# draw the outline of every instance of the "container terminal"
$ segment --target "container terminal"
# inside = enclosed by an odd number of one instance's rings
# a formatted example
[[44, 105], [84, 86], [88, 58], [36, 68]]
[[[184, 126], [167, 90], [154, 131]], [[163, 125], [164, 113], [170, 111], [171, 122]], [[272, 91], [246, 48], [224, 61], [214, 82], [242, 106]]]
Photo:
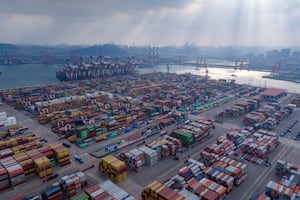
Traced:
[[73, 79], [66, 76], [60, 80], [71, 80], [47, 86], [19, 88], [0, 91], [1, 98], [0, 111], [0, 199], [24, 200], [29, 199], [61, 200], [65, 199], [80, 200], [120, 199], [167, 200], [180, 199], [184, 200], [203, 199], [207, 200], [240, 199], [266, 200], [271, 199], [299, 199], [300, 158], [299, 153], [300, 124], [299, 95], [288, 93], [284, 90], [273, 88], [269, 89], [237, 84], [229, 80], [215, 80], [190, 74], [158, 73], [139, 74], [135, 73], [113, 73], [109, 76], [96, 76], [79, 72]]

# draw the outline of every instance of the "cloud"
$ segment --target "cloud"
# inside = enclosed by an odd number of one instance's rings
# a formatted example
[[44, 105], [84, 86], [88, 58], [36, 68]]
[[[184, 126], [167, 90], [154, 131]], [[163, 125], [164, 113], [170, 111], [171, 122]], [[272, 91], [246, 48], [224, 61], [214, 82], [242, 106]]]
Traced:
[[188, 42], [200, 45], [300, 45], [297, 38], [300, 33], [300, 24], [299, 20], [300, 12], [300, 2], [296, 0], [208, 0], [153, 0], [149, 1], [135, 0], [63, 0], [25, 0], [11, 0], [7, 1], [0, 1], [0, 13], [1, 25], [0, 34], [2, 42], [21, 43], [50, 44], [66, 43], [71, 44], [89, 44], [111, 42], [126, 44], [147, 44], [158, 45], [181, 44]]

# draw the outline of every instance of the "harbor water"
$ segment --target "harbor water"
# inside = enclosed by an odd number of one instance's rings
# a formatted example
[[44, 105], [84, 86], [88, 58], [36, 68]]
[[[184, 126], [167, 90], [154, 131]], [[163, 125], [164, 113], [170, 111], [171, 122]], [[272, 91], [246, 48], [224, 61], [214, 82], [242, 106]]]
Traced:
[[[25, 65], [16, 65], [6, 66], [0, 65], [0, 72], [3, 72], [0, 76], [0, 89], [17, 88], [15, 87], [35, 86], [56, 83], [60, 82], [55, 78], [55, 72], [62, 67], [58, 65], [32, 64], [27, 64]], [[232, 68], [220, 67], [208, 67], [208, 76], [213, 79], [223, 79], [230, 80], [234, 79], [238, 84], [244, 84], [253, 86], [268, 87], [268, 88], [272, 87], [285, 89], [289, 92], [300, 93], [300, 84], [285, 81], [262, 78], [263, 76], [268, 75], [270, 72], [247, 70], [248, 69], [237, 70], [233, 69], [234, 63], [229, 61], [223, 61], [222, 64], [230, 66]], [[197, 68], [193, 66], [175, 65], [170, 65], [170, 73], [189, 73], [202, 76], [206, 76], [206, 69], [202, 67]], [[144, 68], [140, 69], [140, 73], [157, 72], [166, 72], [167, 70], [166, 65], [159, 65], [149, 68]]]

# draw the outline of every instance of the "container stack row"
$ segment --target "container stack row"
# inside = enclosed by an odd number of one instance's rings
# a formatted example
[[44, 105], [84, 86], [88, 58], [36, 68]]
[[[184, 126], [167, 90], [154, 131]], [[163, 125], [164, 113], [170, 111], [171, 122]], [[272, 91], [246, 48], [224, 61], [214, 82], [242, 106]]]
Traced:
[[53, 184], [42, 192], [42, 200], [62, 200], [66, 199], [73, 200], [137, 200], [134, 197], [109, 180], [107, 180], [96, 185], [89, 185], [86, 176], [83, 172], [79, 171], [72, 174], [62, 177], [59, 182]]
[[251, 125], [263, 123], [266, 119], [270, 117], [277, 111], [279, 111], [280, 107], [278, 105], [270, 103], [271, 104], [267, 104], [255, 110], [244, 116], [243, 122], [247, 125]]
[[19, 135], [14, 137], [3, 139], [1, 139], [0, 144], [0, 150], [3, 149], [12, 148], [20, 145], [24, 145], [30, 142], [32, 142], [40, 139], [40, 137], [33, 134], [28, 134], [24, 135]]
[[279, 122], [287, 118], [294, 110], [294, 106], [291, 106], [291, 104], [288, 104], [288, 105], [284, 107], [278, 111], [273, 114], [272, 117], [277, 121], [275, 122]]
[[111, 179], [112, 181], [116, 182], [120, 182], [126, 179], [127, 177], [127, 168], [125, 162], [122, 161], [111, 155], [109, 155], [104, 157], [100, 160], [98, 168], [99, 168], [100, 173], [101, 172]]
[[225, 187], [211, 180], [206, 178], [202, 178], [201, 180], [193, 180], [186, 185], [186, 189], [191, 192], [197, 195], [200, 199], [211, 200], [224, 200], [226, 196], [226, 191], [227, 191]]
[[[86, 199], [86, 196], [83, 198], [87, 200], [136, 200], [136, 198], [131, 195], [109, 180], [107, 180], [97, 185], [94, 185], [85, 189], [85, 194], [89, 195], [88, 196], [88, 198]], [[71, 200], [76, 200], [79, 198], [74, 198]]]
[[290, 163], [282, 160], [277, 160], [276, 164], [275, 169], [276, 174], [281, 177], [286, 176], [288, 176], [295, 175], [295, 176], [300, 178], [300, 165], [294, 163]]
[[208, 168], [203, 171], [203, 172], [208, 178], [212, 180], [225, 187], [226, 188], [226, 192], [227, 194], [231, 192], [233, 188], [234, 184], [234, 179], [233, 177], [229, 175], [214, 169], [211, 167]]
[[295, 199], [297, 196], [300, 197], [299, 190], [299, 186], [298, 186], [294, 183], [288, 180], [283, 180], [279, 183], [277, 183], [273, 181], [269, 181], [267, 185], [266, 184], [265, 194], [273, 199], [281, 199], [279, 198], [286, 199]]
[[[9, 185], [6, 184], [7, 182], [7, 180], [3, 182], [2, 183], [6, 185], [2, 188], [7, 188], [7, 186], [12, 187], [18, 186], [19, 185], [25, 183], [25, 176], [24, 171], [21, 165], [17, 163], [17, 162], [13, 157], [9, 157], [0, 160], [0, 164], [2, 165], [4, 170], [2, 170], [3, 176], [4, 177], [8, 177], [9, 179]], [[5, 170], [7, 174], [6, 176], [5, 174]]]
[[41, 179], [47, 179], [51, 177], [53, 173], [52, 167], [50, 161], [46, 156], [44, 156], [34, 159], [34, 161], [36, 172]]
[[10, 187], [9, 178], [8, 174], [5, 168], [5, 167], [2, 166], [2, 164], [0, 164], [0, 191], [4, 190]]
[[124, 151], [119, 154], [120, 159], [125, 162], [129, 169], [134, 169], [132, 170], [139, 171], [143, 166], [147, 165], [151, 165], [149, 166], [155, 165], [158, 161], [158, 159], [157, 152], [150, 148], [146, 146], [141, 146], [139, 147], [126, 152]]
[[89, 187], [85, 189], [85, 193], [88, 195], [91, 200], [117, 200], [114, 197], [104, 190], [98, 185], [94, 185], [94, 186]]
[[186, 124], [179, 128], [173, 131], [170, 136], [177, 138], [182, 142], [182, 145], [187, 146], [191, 145], [192, 144], [196, 141], [202, 141], [202, 140], [210, 135], [210, 131], [214, 128], [214, 122], [208, 119], [199, 119], [201, 120], [194, 121], [190, 123]]
[[42, 200], [62, 200], [64, 199], [64, 195], [62, 190], [60, 186], [55, 185], [54, 187], [53, 185], [49, 187], [44, 191], [43, 190], [41, 197], [42, 195]]
[[60, 167], [64, 166], [68, 164], [70, 164], [70, 159], [69, 150], [65, 147], [63, 146], [59, 143], [53, 143], [55, 144], [51, 144], [50, 147], [54, 152], [57, 159], [57, 161]]
[[22, 152], [26, 152], [33, 149], [37, 149], [43, 146], [42, 145], [39, 141], [38, 141], [37, 140], [24, 144], [19, 145], [11, 148], [7, 148], [2, 150], [0, 150], [0, 158], [3, 158], [17, 154]]
[[133, 196], [122, 189], [120, 187], [109, 180], [107, 180], [103, 182], [98, 185], [107, 192], [116, 199], [127, 200], [136, 200]]
[[[54, 144], [47, 147], [41, 147], [43, 148], [29, 150], [25, 152], [20, 151], [15, 153], [10, 149], [9, 153], [4, 156], [0, 161], [2, 170], [1, 171], [3, 178], [0, 178], [0, 181], [2, 181], [1, 188], [13, 187], [17, 185], [22, 183], [27, 178], [35, 174], [37, 174], [42, 180], [52, 177], [53, 173], [52, 166], [56, 164], [58, 159], [58, 163], [62, 166], [66, 164], [70, 163], [69, 156], [69, 152], [66, 148], [59, 144]], [[17, 172], [23, 172], [19, 174], [10, 172], [12, 169], [16, 169]], [[24, 180], [22, 179], [24, 175]], [[68, 160], [66, 161], [62, 159]]]
[[240, 102], [239, 102], [229, 108], [226, 108], [225, 111], [223, 111], [217, 114], [217, 118], [224, 120], [226, 118], [235, 118], [240, 116], [244, 114], [252, 111], [256, 109], [259, 105], [259, 100], [254, 98], [250, 98], [244, 101]]
[[236, 130], [232, 130], [234, 131], [230, 131], [226, 133], [227, 140], [228, 139], [230, 140], [233, 141], [236, 146], [240, 145], [247, 137], [247, 135]]
[[22, 153], [16, 154], [13, 156], [16, 161], [21, 165], [24, 171], [25, 176], [28, 177], [34, 175], [36, 172], [33, 160], [25, 153], [23, 151]]
[[296, 105], [298, 107], [300, 107], [300, 95], [298, 94], [299, 95], [295, 97], [292, 101], [292, 103]]
[[60, 184], [64, 192], [69, 199], [70, 199], [83, 192], [84, 189], [87, 185], [87, 179], [84, 173], [80, 171], [73, 174], [64, 176], [63, 176], [60, 181]]
[[234, 142], [231, 141], [225, 138], [221, 137], [219, 137], [216, 143], [210, 144], [205, 147], [204, 151], [215, 154], [219, 157], [220, 157], [233, 150], [235, 150], [236, 146], [235, 146]]
[[15, 117], [14, 116], [10, 117], [9, 118], [5, 112], [0, 112], [0, 127], [6, 127], [15, 126], [17, 123], [17, 121]]
[[145, 200], [188, 200], [183, 196], [181, 195], [177, 192], [171, 189], [156, 181], [155, 181], [151, 183], [144, 188], [142, 194], [142, 199]]
[[204, 163], [206, 166], [210, 166], [221, 158], [228, 154], [229, 152], [234, 151], [237, 147], [234, 142], [230, 140], [223, 136], [222, 136], [218, 138], [216, 143], [210, 144], [205, 147], [203, 151], [200, 152], [200, 161]]
[[189, 195], [194, 198], [192, 194], [196, 195], [197, 199], [224, 199], [228, 193], [232, 191], [234, 185], [234, 181], [235, 181], [234, 177], [219, 170], [215, 169], [212, 167], [207, 167], [201, 162], [197, 161], [193, 159], [188, 159], [185, 166], [179, 170], [179, 173], [163, 184], [172, 189], [183, 191], [185, 196]]
[[279, 145], [277, 133], [268, 130], [260, 129], [256, 131], [252, 128], [246, 128], [229, 131], [226, 135], [226, 138], [234, 142], [237, 147], [237, 149], [228, 153], [228, 155], [235, 157], [237, 159], [244, 159], [254, 163], [261, 164], [265, 164], [268, 159], [269, 154]]
[[[193, 179], [201, 180], [199, 179], [203, 178], [203, 175], [202, 170], [205, 168], [203, 163], [199, 162], [195, 163], [194, 160], [190, 159], [189, 160], [190, 163], [189, 163], [185, 166], [179, 170], [178, 174], [180, 177], [177, 177], [176, 178], [175, 183], [180, 187], [178, 188], [183, 188], [186, 183]], [[183, 178], [183, 182], [181, 179], [181, 176]]]
[[28, 129], [29, 128], [18, 126], [20, 125], [13, 125], [15, 126], [5, 127], [1, 127], [0, 130], [0, 139], [5, 139], [18, 136], [25, 135], [31, 135], [32, 133], [33, 132]]
[[234, 183], [236, 186], [240, 186], [241, 184], [247, 177], [248, 176], [246, 172], [247, 170], [247, 164], [243, 163], [227, 157], [224, 157], [220, 159], [220, 160], [213, 164], [212, 168], [216, 170], [217, 171], [219, 171], [231, 176], [234, 178]]
[[[243, 153], [257, 158], [264, 159], [273, 151], [278, 144], [278, 138], [277, 134], [272, 132], [261, 130], [260, 130], [250, 135], [252, 136], [246, 139], [241, 143], [239, 147]], [[249, 160], [249, 157], [245, 159]]]
[[125, 162], [128, 167], [129, 168], [138, 171], [144, 166], [151, 166], [156, 164], [160, 159], [165, 158], [169, 156], [175, 156], [177, 152], [181, 151], [182, 145], [182, 144], [180, 140], [176, 138], [166, 135], [165, 135], [161, 138], [145, 144], [134, 149], [127, 151], [123, 151], [119, 154], [119, 158]]
[[251, 200], [272, 200], [291, 199], [295, 200], [300, 198], [300, 167], [298, 164], [292, 163], [287, 162], [282, 160], [277, 160], [275, 167], [275, 173], [280, 179], [279, 183], [274, 181], [269, 181], [266, 186], [263, 194], [253, 194]]

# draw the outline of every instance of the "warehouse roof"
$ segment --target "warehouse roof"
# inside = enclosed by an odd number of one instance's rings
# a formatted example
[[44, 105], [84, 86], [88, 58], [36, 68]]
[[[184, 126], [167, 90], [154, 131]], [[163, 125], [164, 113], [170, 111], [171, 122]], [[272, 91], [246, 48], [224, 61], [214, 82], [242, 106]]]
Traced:
[[270, 96], [277, 96], [285, 92], [285, 90], [283, 89], [269, 88], [260, 93], [261, 95]]

